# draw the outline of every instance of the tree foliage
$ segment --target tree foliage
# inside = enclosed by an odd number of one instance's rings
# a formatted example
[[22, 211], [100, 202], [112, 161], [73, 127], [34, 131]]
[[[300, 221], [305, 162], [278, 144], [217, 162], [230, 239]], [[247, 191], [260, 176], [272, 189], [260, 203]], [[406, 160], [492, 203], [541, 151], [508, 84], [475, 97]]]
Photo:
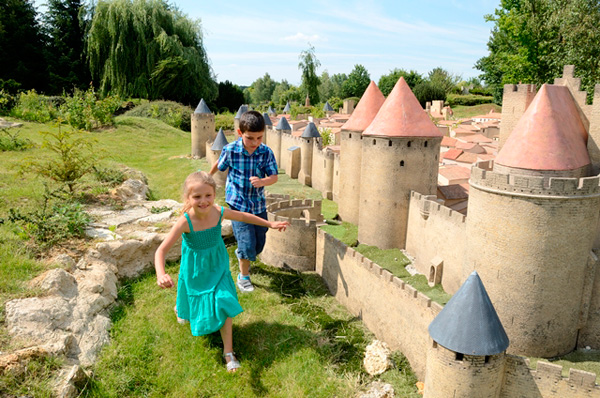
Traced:
[[277, 83], [272, 79], [268, 73], [264, 73], [266, 74], [261, 78], [259, 78], [252, 83], [251, 98], [253, 104], [259, 104], [270, 101], [274, 90]]
[[423, 81], [423, 77], [418, 72], [414, 70], [408, 71], [401, 69], [396, 68], [386, 75], [382, 75], [379, 80], [378, 86], [381, 91], [383, 95], [387, 97], [394, 87], [400, 77], [404, 77], [405, 81], [412, 90], [415, 86]]
[[432, 86], [436, 87], [442, 90], [447, 94], [451, 92], [455, 89], [457, 84], [461, 79], [461, 77], [453, 74], [440, 67], [437, 67], [428, 73], [428, 80]]
[[302, 51], [299, 57], [299, 62], [298, 67], [302, 72], [302, 88], [305, 94], [304, 97], [308, 94], [311, 103], [314, 104], [319, 103], [319, 93], [318, 89], [320, 82], [319, 76], [317, 74], [317, 70], [320, 65], [320, 61], [316, 58], [314, 46], [309, 44], [309, 49]]
[[426, 103], [435, 100], [446, 100], [447, 93], [443, 89], [441, 86], [432, 84], [430, 81], [423, 81], [416, 86], [413, 90], [414, 94], [419, 101], [422, 107], [424, 108], [426, 107]]
[[597, 0], [502, 0], [493, 15], [487, 15], [486, 20], [495, 23], [488, 43], [489, 55], [478, 60], [475, 67], [483, 72], [481, 76], [493, 89], [497, 101], [501, 100], [503, 84], [520, 82], [542, 84], [561, 76], [564, 65], [571, 64], [575, 65], [577, 75], [582, 78], [582, 88], [591, 96], [594, 84], [600, 82], [600, 5]]
[[342, 95], [344, 98], [353, 97], [358, 97], [360, 98], [370, 83], [370, 76], [367, 70], [363, 65], [357, 64], [348, 76], [348, 79], [343, 83], [342, 88]]
[[218, 96], [215, 101], [216, 106], [219, 111], [223, 108], [227, 108], [231, 112], [236, 112], [239, 108], [244, 102], [244, 95], [242, 89], [238, 86], [227, 80], [224, 82], [220, 82], [218, 85]]
[[83, 89], [90, 84], [89, 70], [85, 62], [84, 48], [85, 28], [85, 21], [81, 16], [85, 15], [82, 0], [48, 0], [48, 8], [43, 17], [48, 35], [49, 55], [48, 59], [49, 79], [49, 92], [53, 94], [60, 94], [65, 90], [70, 91], [74, 88]]
[[189, 104], [195, 104], [202, 98], [209, 102], [216, 98], [217, 90], [203, 45], [201, 29], [199, 21], [193, 21], [163, 0], [99, 0], [92, 19], [88, 37], [88, 56], [91, 74], [103, 95], [111, 91], [123, 97], [132, 96], [153, 99], [169, 99]]
[[1, 0], [0, 5], [0, 53], [2, 57], [0, 64], [0, 84], [4, 87], [4, 82], [11, 81], [11, 87], [19, 86], [20, 89], [36, 89], [43, 92], [47, 87], [48, 77], [45, 60], [45, 38], [42, 32], [41, 27], [36, 18], [37, 14], [30, 0]]

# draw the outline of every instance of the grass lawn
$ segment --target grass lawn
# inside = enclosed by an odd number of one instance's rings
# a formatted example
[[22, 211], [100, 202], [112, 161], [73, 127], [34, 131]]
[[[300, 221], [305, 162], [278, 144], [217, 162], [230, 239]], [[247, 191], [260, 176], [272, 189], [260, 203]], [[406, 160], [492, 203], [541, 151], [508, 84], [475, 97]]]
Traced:
[[453, 112], [453, 116], [455, 119], [468, 118], [475, 116], [489, 113], [491, 109], [492, 111], [500, 113], [503, 108], [499, 105], [490, 103], [473, 106], [465, 106], [459, 105], [452, 108]]
[[[161, 290], [156, 285], [155, 276], [151, 273], [123, 284], [119, 292], [119, 303], [111, 315], [114, 322], [111, 343], [105, 347], [82, 397], [155, 396], [237, 397], [241, 396], [310, 397], [352, 396], [372, 380], [362, 369], [363, 349], [373, 338], [369, 331], [330, 296], [317, 274], [286, 272], [260, 263], [252, 268], [257, 289], [253, 294], [239, 297], [245, 312], [234, 319], [234, 346], [243, 367], [237, 375], [228, 374], [221, 359], [221, 342], [218, 334], [194, 338], [187, 327], [176, 323], [173, 310], [176, 290]], [[188, 174], [197, 169], [209, 170], [206, 161], [189, 159], [190, 135], [152, 119], [119, 116], [114, 128], [84, 134], [87, 140], [95, 140], [95, 153], [103, 156], [102, 167], [128, 166], [146, 174], [153, 197], [180, 200], [181, 185]], [[17, 234], [15, 226], [7, 221], [8, 209], [18, 208], [24, 211], [36, 209], [44, 189], [41, 179], [31, 174], [21, 173], [20, 166], [24, 160], [49, 158], [50, 152], [42, 146], [41, 131], [57, 131], [52, 124], [23, 123], [18, 136], [32, 140], [37, 146], [24, 152], [0, 152], [0, 326], [4, 326], [4, 305], [7, 300], [35, 295], [27, 286], [28, 281], [53, 266], [43, 261], [43, 252], [32, 253]], [[53, 370], [59, 366], [59, 361], [32, 362], [32, 372], [20, 379], [0, 374], [0, 390], [12, 396], [49, 396]], [[393, 384], [399, 396], [416, 397], [415, 377], [402, 353], [394, 353], [395, 367], [380, 378]], [[280, 173], [280, 182], [271, 190], [300, 198], [321, 198], [319, 193]], [[0, 352], [6, 352], [20, 347], [19, 343], [11, 340], [4, 327], [0, 327]], [[337, 212], [337, 205], [331, 201], [323, 200], [324, 217], [332, 218]], [[84, 178], [80, 190], [95, 190], [92, 180]], [[170, 264], [169, 271], [176, 276], [179, 264]], [[237, 259], [230, 265], [235, 272]]]

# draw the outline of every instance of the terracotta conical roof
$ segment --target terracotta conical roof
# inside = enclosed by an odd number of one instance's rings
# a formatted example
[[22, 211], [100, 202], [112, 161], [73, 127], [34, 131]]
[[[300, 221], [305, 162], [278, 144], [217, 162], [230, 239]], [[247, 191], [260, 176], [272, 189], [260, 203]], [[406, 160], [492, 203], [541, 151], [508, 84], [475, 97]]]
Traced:
[[204, 99], [201, 99], [201, 100], [195, 110], [194, 113], [206, 114], [210, 114], [211, 112]]
[[343, 130], [359, 131], [361, 132], [365, 130], [371, 123], [384, 102], [385, 98], [373, 80], [371, 81], [349, 119], [342, 127]]
[[473, 271], [468, 278], [431, 323], [428, 328], [430, 335], [434, 341], [448, 349], [462, 354], [483, 356], [488, 355], [494, 355], [505, 351], [509, 344], [509, 340], [498, 316], [477, 272]]
[[543, 84], [540, 89], [506, 141], [495, 160], [497, 164], [510, 167], [533, 170], [576, 170], [591, 163], [587, 149], [587, 133], [574, 100], [568, 88], [563, 86]]
[[364, 130], [363, 135], [383, 136], [392, 137], [442, 137], [443, 135], [430, 119], [402, 76], [398, 81], [368, 128]]

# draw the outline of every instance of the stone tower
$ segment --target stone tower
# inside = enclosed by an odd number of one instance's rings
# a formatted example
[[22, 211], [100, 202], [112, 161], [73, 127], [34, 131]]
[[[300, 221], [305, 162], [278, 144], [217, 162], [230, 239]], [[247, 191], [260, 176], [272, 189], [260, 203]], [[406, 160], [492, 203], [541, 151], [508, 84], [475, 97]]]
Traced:
[[474, 271], [428, 327], [433, 342], [427, 356], [424, 398], [469, 398], [473, 397], [484, 398], [500, 398], [505, 366], [505, 351], [509, 344], [508, 338], [478, 274]]
[[263, 136], [263, 142], [265, 145], [269, 145], [269, 139], [271, 136], [270, 132], [273, 130], [273, 125], [271, 119], [268, 114], [267, 112], [263, 113], [263, 117], [265, 124], [265, 130]]
[[238, 110], [235, 116], [234, 117], [234, 130], [237, 134], [237, 130], [239, 129], [239, 122], [242, 114], [243, 114], [249, 110], [249, 109], [248, 105], [241, 105]]
[[358, 225], [359, 209], [360, 177], [362, 153], [362, 133], [371, 123], [384, 102], [385, 98], [375, 83], [371, 81], [350, 118], [342, 127], [341, 131], [340, 148], [339, 188], [338, 211], [342, 220]]
[[283, 114], [289, 114], [291, 110], [291, 106], [289, 102], [290, 101], [288, 101], [285, 106], [283, 110]]
[[215, 128], [215, 118], [203, 99], [202, 98], [191, 117], [191, 153], [193, 157], [201, 158], [206, 156], [206, 142], [213, 139]]
[[[222, 128], [221, 128], [217, 134], [217, 135], [213, 143], [207, 142], [207, 151], [206, 155], [208, 164], [211, 165], [215, 163], [219, 158], [223, 148], [228, 142], [226, 138]], [[228, 170], [224, 171], [217, 171], [213, 176], [217, 186], [225, 186]]]
[[279, 167], [281, 167], [283, 162], [282, 161], [283, 156], [282, 155], [282, 134], [291, 134], [291, 127], [287, 119], [283, 115], [279, 120], [277, 125], [275, 129], [276, 134], [272, 137], [275, 137], [272, 143], [269, 138], [269, 147], [273, 150], [276, 161]]
[[311, 176], [312, 172], [312, 163], [314, 143], [316, 139], [321, 137], [314, 123], [310, 122], [303, 131], [301, 138], [301, 165], [298, 177], [299, 182], [308, 186], [312, 186]]
[[438, 162], [442, 135], [426, 114], [404, 79], [400, 78], [392, 91], [367, 129], [363, 131], [362, 150], [358, 237], [360, 243], [377, 246], [382, 249], [397, 248], [405, 248], [408, 213], [411, 190], [427, 195], [435, 195], [437, 190]]
[[568, 353], [575, 348], [579, 331], [586, 323], [596, 265], [595, 257], [591, 251], [596, 231], [600, 206], [599, 177], [589, 177], [590, 161], [586, 146], [588, 136], [570, 91], [566, 86], [543, 85], [499, 153], [493, 166], [491, 162], [482, 162], [473, 166], [470, 182], [469, 209], [467, 221], [467, 250], [465, 264], [465, 275], [475, 269], [487, 283], [490, 297], [511, 340], [510, 352], [527, 356], [552, 357]]

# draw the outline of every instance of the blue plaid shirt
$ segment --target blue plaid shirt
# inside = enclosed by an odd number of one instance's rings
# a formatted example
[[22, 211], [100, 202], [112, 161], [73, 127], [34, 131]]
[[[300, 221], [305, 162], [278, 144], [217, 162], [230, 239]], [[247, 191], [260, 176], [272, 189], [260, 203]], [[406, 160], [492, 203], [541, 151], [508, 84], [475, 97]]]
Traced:
[[266, 211], [266, 204], [264, 192], [264, 187], [256, 188], [251, 185], [249, 178], [256, 175], [260, 178], [271, 175], [278, 174], [278, 170], [275, 158], [271, 149], [267, 146], [262, 144], [250, 155], [243, 145], [242, 139], [240, 138], [224, 147], [218, 161], [218, 169], [221, 171], [229, 170], [226, 183], [226, 202], [237, 210], [254, 214], [259, 214]]

